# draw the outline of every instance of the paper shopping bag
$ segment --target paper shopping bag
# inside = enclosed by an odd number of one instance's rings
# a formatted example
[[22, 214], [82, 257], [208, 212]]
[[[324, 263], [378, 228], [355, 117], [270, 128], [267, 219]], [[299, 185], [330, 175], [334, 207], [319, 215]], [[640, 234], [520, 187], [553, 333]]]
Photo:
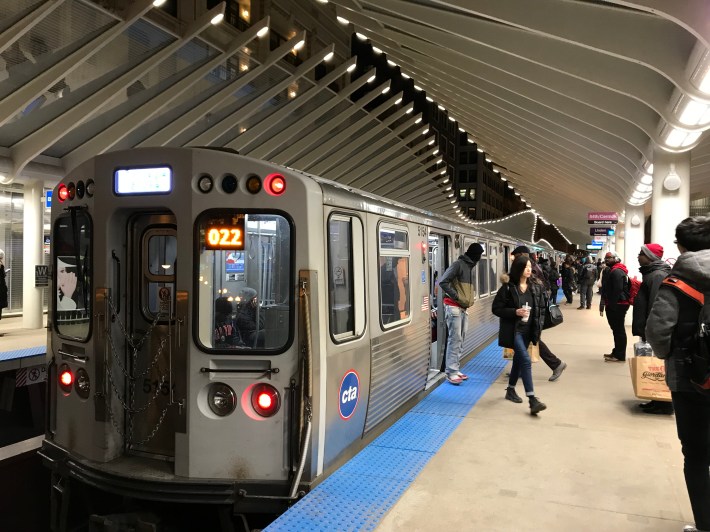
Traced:
[[528, 352], [531, 359], [531, 362], [535, 363], [540, 361], [539, 346], [540, 345], [536, 345], [530, 344], [528, 347]]
[[671, 401], [671, 394], [665, 380], [665, 365], [663, 361], [653, 356], [642, 356], [629, 358], [630, 369], [634, 393], [639, 399], [665, 401]]
[[503, 350], [503, 359], [510, 360], [512, 360], [514, 356], [514, 350], [509, 348], [504, 347]]

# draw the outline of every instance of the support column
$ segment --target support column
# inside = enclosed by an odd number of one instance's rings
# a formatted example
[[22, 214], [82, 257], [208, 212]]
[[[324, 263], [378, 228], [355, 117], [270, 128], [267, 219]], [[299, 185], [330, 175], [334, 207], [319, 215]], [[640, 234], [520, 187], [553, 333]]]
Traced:
[[[679, 154], [670, 153], [657, 148], [654, 152], [653, 190], [652, 201], [651, 242], [661, 244], [664, 249], [664, 259], [671, 258], [677, 258], [679, 254], [677, 247], [674, 243], [675, 235], [675, 229], [678, 223], [689, 216], [690, 190], [690, 151]], [[676, 190], [667, 190], [663, 185], [672, 168], [680, 179], [680, 187]]]
[[637, 255], [641, 247], [644, 243], [644, 233], [645, 217], [644, 206], [636, 206], [627, 204], [626, 209], [625, 221], [623, 229], [625, 236], [625, 248], [624, 263], [627, 267], [629, 271], [629, 276], [641, 279]]
[[35, 287], [35, 265], [42, 264], [43, 242], [43, 181], [35, 180], [27, 183], [24, 188], [23, 223], [23, 328], [38, 329], [43, 327], [42, 288]]

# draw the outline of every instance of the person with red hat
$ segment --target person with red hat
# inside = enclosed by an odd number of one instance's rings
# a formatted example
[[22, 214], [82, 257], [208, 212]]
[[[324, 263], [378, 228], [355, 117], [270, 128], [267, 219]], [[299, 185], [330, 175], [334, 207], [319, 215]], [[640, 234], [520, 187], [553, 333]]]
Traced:
[[[645, 329], [648, 318], [662, 282], [670, 274], [671, 266], [662, 260], [663, 252], [663, 247], [655, 243], [649, 243], [642, 246], [638, 255], [639, 270], [642, 275], [642, 282], [634, 301], [633, 310], [632, 335], [641, 337], [641, 341], [646, 341]], [[672, 403], [663, 401], [657, 401], [653, 400], [639, 405], [646, 413], [653, 414], [670, 415], [674, 413]]]

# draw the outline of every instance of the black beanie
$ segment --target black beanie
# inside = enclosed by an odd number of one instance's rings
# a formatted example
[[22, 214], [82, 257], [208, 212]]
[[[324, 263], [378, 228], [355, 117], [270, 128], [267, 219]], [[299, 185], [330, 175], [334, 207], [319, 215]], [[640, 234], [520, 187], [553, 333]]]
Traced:
[[478, 243], [474, 243], [470, 245], [465, 253], [466, 256], [475, 261], [479, 260], [485, 249]]
[[523, 245], [516, 247], [512, 252], [513, 255], [526, 254], [530, 255], [530, 249], [526, 246]]

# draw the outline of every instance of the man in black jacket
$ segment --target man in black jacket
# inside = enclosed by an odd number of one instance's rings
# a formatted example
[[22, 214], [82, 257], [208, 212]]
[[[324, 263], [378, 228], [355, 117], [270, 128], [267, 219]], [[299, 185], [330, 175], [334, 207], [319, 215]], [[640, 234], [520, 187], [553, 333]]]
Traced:
[[[634, 300], [633, 311], [632, 334], [641, 337], [642, 341], [646, 342], [645, 333], [646, 323], [655, 299], [662, 282], [670, 273], [672, 267], [662, 260], [663, 248], [660, 244], [650, 243], [642, 246], [638, 256], [639, 270], [642, 275], [642, 283]], [[651, 401], [638, 405], [647, 413], [669, 415], [673, 414], [672, 402], [650, 400]]]
[[625, 317], [630, 305], [628, 289], [628, 270], [616, 253], [606, 252], [605, 261], [608, 267], [605, 271], [602, 283], [600, 310], [600, 316], [603, 316], [606, 309], [607, 320], [613, 334], [614, 342], [614, 347], [611, 353], [603, 355], [606, 362], [625, 362], [626, 357], [627, 337], [625, 326]]
[[[548, 380], [554, 382], [560, 377], [563, 371], [567, 368], [567, 364], [554, 355], [546, 344], [541, 339], [538, 344], [539, 348], [540, 357], [553, 372]], [[532, 273], [532, 282], [541, 285], [545, 291], [550, 291], [550, 285], [542, 270], [535, 260], [538, 255], [534, 254], [531, 255], [530, 250], [527, 246], [519, 246], [512, 251], [514, 258], [524, 254], [531, 259]]]

